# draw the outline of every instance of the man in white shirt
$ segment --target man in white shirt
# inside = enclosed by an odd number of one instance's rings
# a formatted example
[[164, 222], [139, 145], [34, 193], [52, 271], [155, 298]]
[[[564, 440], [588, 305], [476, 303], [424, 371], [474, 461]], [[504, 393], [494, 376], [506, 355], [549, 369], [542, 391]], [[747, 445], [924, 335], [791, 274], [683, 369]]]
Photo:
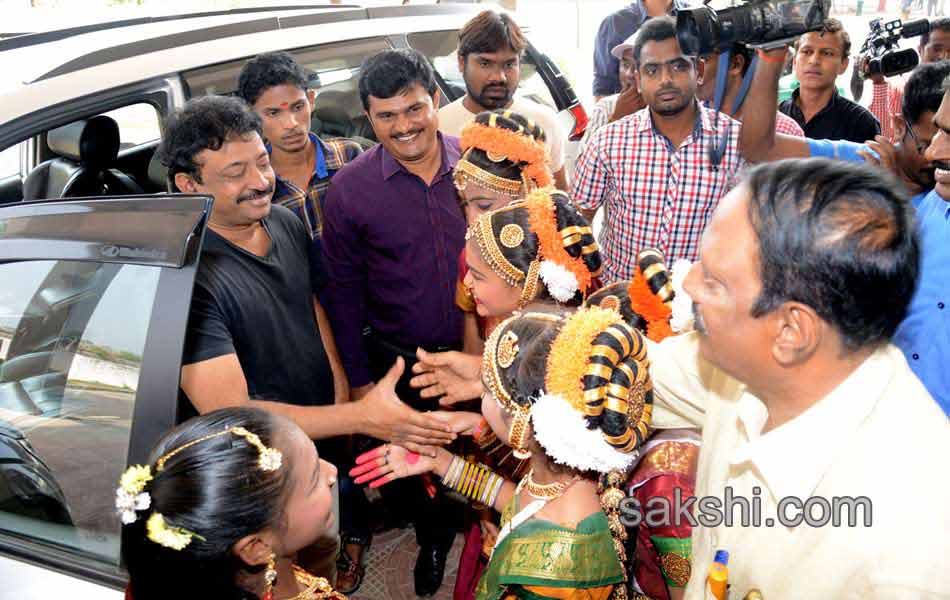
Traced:
[[[719, 203], [701, 242], [701, 260], [694, 265], [683, 285], [693, 300], [698, 331], [649, 346], [655, 397], [654, 427], [700, 427], [703, 437], [695, 494], [691, 576], [684, 596], [689, 600], [712, 598], [706, 590], [706, 575], [717, 549], [728, 550], [731, 597], [740, 599], [756, 588], [769, 600], [800, 598], [950, 598], [950, 481], [940, 467], [950, 452], [950, 423], [889, 340], [907, 311], [919, 275], [920, 250], [908, 199], [893, 181], [863, 165], [821, 159], [771, 162], [757, 167]], [[724, 504], [730, 496], [746, 498], [751, 507], [725, 509], [735, 520], [732, 526], [718, 522], [710, 497]], [[754, 521], [756, 502], [761, 508], [758, 522], [742, 523], [744, 513]], [[840, 517], [839, 526], [821, 521]]]
[[540, 125], [545, 134], [550, 166], [557, 188], [567, 191], [565, 169], [565, 134], [553, 109], [532, 100], [514, 96], [520, 80], [522, 54], [527, 46], [527, 42], [517, 24], [507, 14], [486, 10], [470, 20], [460, 31], [458, 55], [459, 68], [465, 81], [467, 93], [461, 98], [439, 109], [439, 128], [444, 134], [460, 136], [462, 130], [478, 113], [489, 110], [506, 109], [516, 112]]

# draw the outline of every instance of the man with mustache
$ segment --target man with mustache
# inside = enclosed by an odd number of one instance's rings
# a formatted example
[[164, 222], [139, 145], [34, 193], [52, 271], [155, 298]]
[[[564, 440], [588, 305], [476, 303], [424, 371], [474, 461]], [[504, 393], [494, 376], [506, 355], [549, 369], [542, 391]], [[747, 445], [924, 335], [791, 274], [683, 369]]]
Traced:
[[881, 132], [879, 122], [868, 110], [858, 104], [839, 95], [835, 84], [837, 77], [847, 71], [851, 44], [849, 36], [838, 19], [827, 19], [821, 31], [806, 33], [797, 40], [793, 69], [801, 86], [792, 93], [792, 97], [780, 104], [780, 111], [796, 120], [807, 137], [815, 139], [848, 140], [859, 143], [872, 139]]
[[[729, 586], [732, 597], [743, 598], [754, 588], [768, 599], [819, 598], [945, 598], [950, 591], [950, 546], [945, 536], [932, 533], [950, 528], [950, 480], [934, 476], [933, 461], [950, 453], [950, 423], [891, 341], [913, 297], [923, 256], [907, 195], [885, 174], [868, 166], [824, 159], [793, 159], [758, 165], [719, 203], [702, 239], [700, 256], [682, 285], [695, 303], [697, 331], [647, 344], [654, 397], [652, 426], [658, 429], [696, 427], [703, 431], [692, 510], [700, 525], [692, 530], [692, 566], [684, 597], [688, 600], [708, 599], [706, 576], [718, 548], [729, 550]], [[860, 503], [835, 510], [836, 501], [861, 498]], [[745, 509], [735, 511], [738, 500], [745, 499]], [[946, 202], [938, 217], [945, 220]]]
[[439, 109], [439, 130], [446, 134], [460, 136], [463, 128], [481, 112], [498, 109], [508, 109], [539, 124], [545, 133], [545, 144], [548, 150], [550, 171], [554, 174], [555, 184], [559, 189], [568, 190], [565, 171], [565, 134], [554, 111], [549, 107], [532, 100], [515, 96], [521, 77], [521, 58], [527, 43], [518, 25], [506, 14], [488, 10], [477, 15], [466, 24], [459, 33], [458, 67], [465, 81], [466, 95]]
[[[289, 210], [271, 203], [276, 180], [262, 139], [260, 119], [237, 97], [207, 96], [190, 100], [182, 109], [167, 119], [159, 152], [170, 181], [178, 191], [212, 196], [214, 200], [195, 282], [182, 362], [180, 387], [189, 402], [182, 403], [182, 418], [231, 406], [252, 405], [292, 418], [325, 451], [327, 438], [357, 433], [409, 443], [448, 441], [454, 437], [442, 422], [412, 410], [395, 396], [394, 388], [403, 364], [396, 365], [360, 402], [334, 404], [335, 389], [346, 386], [346, 378], [334, 377], [332, 363], [339, 360], [325, 339], [332, 339], [329, 329], [318, 325], [319, 304], [314, 294], [327, 284], [316, 279], [310, 261], [319, 260], [304, 224]], [[333, 577], [338, 540], [335, 533], [307, 555], [307, 565], [326, 577]]]
[[593, 136], [579, 160], [572, 186], [572, 198], [589, 220], [602, 205], [611, 218], [605, 220], [600, 242], [605, 260], [604, 282], [632, 278], [638, 251], [649, 246], [659, 248], [671, 262], [681, 258], [697, 259], [699, 239], [708, 219], [719, 200], [729, 189], [742, 162], [740, 150], [740, 124], [723, 113], [717, 113], [697, 102], [697, 80], [702, 73], [695, 57], [686, 55], [677, 42], [675, 21], [669, 16], [651, 18], [641, 26], [630, 49], [636, 67], [635, 80], [648, 108], [604, 126]]
[[[386, 50], [367, 58], [360, 69], [359, 90], [362, 106], [380, 143], [340, 169], [331, 183], [324, 208], [323, 248], [332, 285], [327, 290], [328, 311], [355, 400], [369, 391], [398, 356], [414, 364], [417, 348], [432, 352], [462, 349], [463, 314], [455, 302], [458, 256], [464, 244], [465, 222], [451, 174], [460, 156], [459, 139], [439, 132], [439, 92], [432, 68], [425, 56], [413, 49]], [[453, 522], [459, 509], [431, 487], [428, 494], [420, 480], [411, 479], [387, 492], [386, 507], [398, 510], [413, 520], [420, 549], [415, 568], [415, 592], [422, 597], [434, 594], [442, 584], [446, 557], [455, 536]], [[423, 400], [409, 384], [409, 370], [396, 386], [399, 396], [416, 408], [438, 409], [437, 399]]]

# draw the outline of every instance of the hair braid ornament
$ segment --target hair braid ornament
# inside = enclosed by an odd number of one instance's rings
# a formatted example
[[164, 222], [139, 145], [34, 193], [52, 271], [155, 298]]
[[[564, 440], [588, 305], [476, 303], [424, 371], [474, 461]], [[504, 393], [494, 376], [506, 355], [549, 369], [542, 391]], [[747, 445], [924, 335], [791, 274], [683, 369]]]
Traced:
[[563, 237], [558, 228], [555, 204], [549, 189], [539, 189], [528, 195], [524, 202], [529, 214], [529, 225], [532, 232], [537, 236], [539, 243], [540, 276], [552, 297], [562, 303], [570, 301], [579, 290], [585, 296], [590, 288], [593, 276], [582, 258], [572, 256], [565, 250]]
[[[535, 437], [555, 461], [577, 469], [604, 472], [627, 469], [637, 458], [636, 448], [645, 440], [652, 412], [652, 387], [648, 378], [648, 363], [644, 346], [638, 332], [625, 323], [617, 312], [597, 307], [590, 307], [576, 312], [568, 317], [551, 346], [546, 365], [545, 389], [532, 408], [532, 419]], [[629, 364], [632, 360], [636, 363], [636, 373]], [[591, 423], [598, 421], [600, 426], [592, 429]], [[617, 352], [612, 346], [620, 346], [623, 352]], [[614, 425], [608, 428], [608, 418]]]
[[[116, 493], [116, 508], [124, 525], [132, 524], [138, 519], [137, 512], [147, 510], [151, 507], [151, 496], [146, 490], [147, 485], [155, 478], [149, 465], [132, 465], [121, 475]], [[232, 434], [243, 438], [259, 452], [258, 467], [265, 472], [279, 470], [282, 465], [282, 453], [278, 450], [265, 446], [259, 436], [242, 427], [231, 427], [222, 431], [200, 437], [184, 444], [166, 453], [156, 461], [154, 474], [158, 474], [163, 470], [167, 461], [183, 451], [195, 445], [220, 436]], [[153, 511], [146, 523], [146, 536], [152, 541], [170, 549], [181, 550], [188, 546], [194, 538], [205, 541], [204, 537], [194, 532], [168, 524], [162, 514]]]
[[502, 156], [513, 163], [521, 163], [525, 165], [522, 169], [523, 179], [534, 188], [543, 188], [554, 184], [548, 165], [547, 151], [544, 145], [525, 133], [520, 133], [498, 126], [490, 126], [473, 121], [464, 127], [460, 139], [460, 146], [463, 153], [472, 148], [478, 148], [497, 158]]

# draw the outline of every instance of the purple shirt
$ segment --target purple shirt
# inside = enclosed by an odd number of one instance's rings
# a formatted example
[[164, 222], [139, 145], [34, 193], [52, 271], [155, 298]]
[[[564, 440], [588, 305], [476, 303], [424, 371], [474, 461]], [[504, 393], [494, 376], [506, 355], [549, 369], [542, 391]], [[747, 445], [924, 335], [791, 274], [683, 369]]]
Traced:
[[461, 342], [464, 317], [454, 302], [458, 255], [464, 246], [465, 222], [451, 175], [460, 154], [457, 137], [439, 135], [442, 149], [442, 165], [429, 187], [419, 177], [409, 172], [380, 145], [362, 154], [336, 173], [329, 188], [324, 209], [323, 249], [329, 277], [326, 293], [327, 308], [343, 365], [353, 388], [373, 382], [362, 334], [367, 325], [389, 341], [406, 347], [455, 345]]

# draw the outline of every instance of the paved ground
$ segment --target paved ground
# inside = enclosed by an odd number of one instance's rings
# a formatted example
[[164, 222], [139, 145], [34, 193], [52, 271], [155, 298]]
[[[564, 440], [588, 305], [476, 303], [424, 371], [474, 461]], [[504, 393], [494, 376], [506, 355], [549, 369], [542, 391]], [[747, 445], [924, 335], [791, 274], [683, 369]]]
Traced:
[[[418, 550], [413, 529], [395, 529], [376, 535], [367, 557], [367, 574], [362, 586], [356, 593], [350, 596], [351, 600], [406, 600], [418, 598], [415, 594], [412, 574]], [[460, 555], [464, 538], [459, 534], [448, 556], [445, 579], [441, 589], [432, 600], [451, 600]]]

